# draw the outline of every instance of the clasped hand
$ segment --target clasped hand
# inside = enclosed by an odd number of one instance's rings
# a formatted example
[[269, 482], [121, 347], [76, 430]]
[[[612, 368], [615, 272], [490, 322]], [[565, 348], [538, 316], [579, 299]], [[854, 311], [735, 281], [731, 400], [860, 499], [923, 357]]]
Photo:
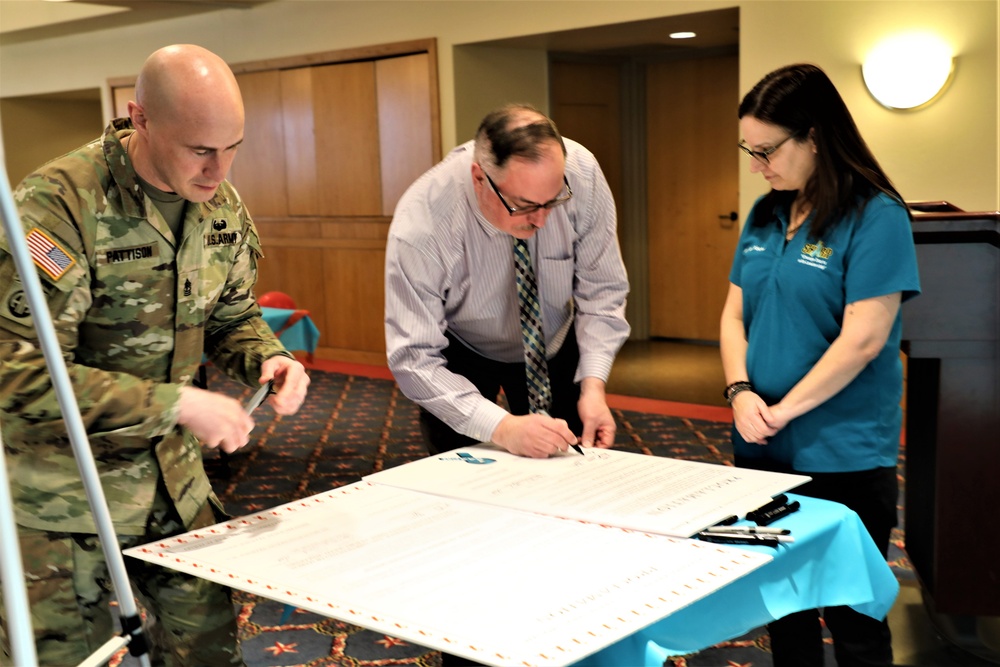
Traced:
[[761, 445], [768, 445], [768, 439], [776, 434], [784, 424], [780, 424], [778, 419], [760, 396], [751, 391], [742, 391], [734, 396], [731, 403], [734, 415], [734, 425], [739, 434], [746, 442]]

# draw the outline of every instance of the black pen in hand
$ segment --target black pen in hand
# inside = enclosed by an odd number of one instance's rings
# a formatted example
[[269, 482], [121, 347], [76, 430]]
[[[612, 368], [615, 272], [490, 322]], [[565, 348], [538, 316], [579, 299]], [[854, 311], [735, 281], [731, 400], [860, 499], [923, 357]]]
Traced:
[[245, 407], [246, 414], [252, 414], [254, 410], [258, 408], [266, 399], [271, 394], [276, 393], [273, 388], [274, 380], [272, 379], [262, 385], [248, 402]]
[[[585, 455], [583, 449], [578, 443], [571, 443], [570, 445], [575, 451], [581, 455]], [[538, 413], [547, 417], [551, 417], [546, 410], [539, 410]]]

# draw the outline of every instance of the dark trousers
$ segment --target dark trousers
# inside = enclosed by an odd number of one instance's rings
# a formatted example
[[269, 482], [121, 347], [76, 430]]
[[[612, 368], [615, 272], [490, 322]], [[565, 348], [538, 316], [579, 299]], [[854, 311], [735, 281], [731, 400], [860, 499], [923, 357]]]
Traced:
[[[816, 473], [797, 471], [768, 460], [736, 458], [736, 466], [783, 472], [793, 472], [810, 475], [814, 480], [791, 491], [796, 494], [839, 502], [856, 512], [883, 556], [887, 556], [891, 531], [897, 522], [898, 479], [895, 467], [843, 473]], [[834, 653], [839, 667], [888, 666], [892, 664], [891, 633], [886, 619], [875, 620], [846, 606], [824, 608], [823, 617], [834, 641]], [[792, 613], [768, 625], [775, 667], [818, 667], [825, 663], [818, 609]]]
[[[443, 352], [448, 370], [469, 379], [484, 397], [495, 401], [502, 388], [510, 412], [515, 415], [529, 414], [529, 406], [524, 363], [505, 363], [488, 359], [476, 353], [446, 332], [449, 344]], [[571, 328], [564, 343], [555, 357], [547, 361], [553, 400], [549, 415], [566, 420], [571, 430], [578, 436], [582, 435], [582, 425], [577, 406], [581, 387], [573, 381], [580, 357], [575, 335], [575, 330]], [[477, 440], [458, 433], [428, 411], [420, 408], [421, 429], [428, 451], [433, 454], [477, 444]]]

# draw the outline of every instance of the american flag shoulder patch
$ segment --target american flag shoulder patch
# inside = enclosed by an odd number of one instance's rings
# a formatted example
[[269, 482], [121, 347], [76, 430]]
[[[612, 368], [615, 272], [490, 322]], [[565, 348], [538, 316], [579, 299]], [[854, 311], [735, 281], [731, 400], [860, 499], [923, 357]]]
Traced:
[[54, 280], [60, 279], [76, 262], [63, 248], [45, 233], [37, 228], [33, 228], [26, 238], [27, 244], [34, 263]]

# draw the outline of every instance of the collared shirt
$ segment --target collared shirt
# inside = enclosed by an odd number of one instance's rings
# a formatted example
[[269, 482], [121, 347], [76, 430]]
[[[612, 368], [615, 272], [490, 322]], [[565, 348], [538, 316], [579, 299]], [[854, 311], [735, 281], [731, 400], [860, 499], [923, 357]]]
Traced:
[[[498, 423], [509, 413], [480, 395], [470, 381], [445, 369], [446, 330], [483, 357], [504, 362], [524, 361], [514, 273], [513, 238], [487, 221], [479, 210], [471, 174], [474, 144], [470, 142], [458, 147], [411, 186], [399, 202], [390, 228], [386, 254], [385, 322], [388, 363], [403, 393], [459, 432], [482, 441], [489, 440]], [[603, 174], [593, 155], [576, 142], [567, 139], [566, 175], [574, 194], [572, 200], [550, 211], [545, 225], [527, 242], [538, 283], [547, 356], [557, 353], [573, 323], [581, 354], [575, 380], [591, 377], [607, 380], [615, 356], [631, 330], [624, 316], [628, 283], [617, 240], [615, 205]]]
[[[786, 244], [785, 235], [788, 223], [788, 208], [777, 212], [780, 225], [753, 226], [753, 213], [743, 229], [729, 279], [743, 290], [743, 321], [748, 341], [746, 361], [750, 383], [769, 406], [779, 401], [819, 360], [841, 332], [845, 307], [853, 302], [899, 292], [904, 302], [920, 292], [911, 222], [903, 205], [881, 193], [867, 202], [862, 212], [842, 221], [820, 239], [810, 239], [808, 220]], [[845, 388], [817, 407], [793, 420], [763, 447], [745, 442], [734, 428], [731, 436], [739, 456], [772, 458], [803, 472], [849, 472], [896, 465], [901, 425], [902, 370], [899, 355], [902, 321], [901, 311], [896, 317], [884, 348]]]

